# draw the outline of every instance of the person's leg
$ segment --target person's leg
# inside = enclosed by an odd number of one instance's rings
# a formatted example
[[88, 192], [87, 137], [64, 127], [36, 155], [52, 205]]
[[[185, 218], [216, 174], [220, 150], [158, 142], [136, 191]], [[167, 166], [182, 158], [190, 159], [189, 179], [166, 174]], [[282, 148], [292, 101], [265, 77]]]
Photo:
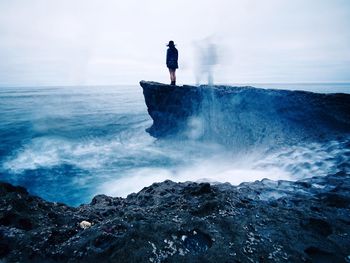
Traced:
[[171, 70], [171, 81], [174, 81], [174, 72], [175, 71]]
[[176, 78], [175, 77], [175, 70], [173, 69], [169, 69], [171, 82], [171, 85], [175, 85]]
[[173, 72], [173, 78], [174, 86], [176, 83], [176, 76], [175, 72], [176, 74], [176, 69], [174, 69]]

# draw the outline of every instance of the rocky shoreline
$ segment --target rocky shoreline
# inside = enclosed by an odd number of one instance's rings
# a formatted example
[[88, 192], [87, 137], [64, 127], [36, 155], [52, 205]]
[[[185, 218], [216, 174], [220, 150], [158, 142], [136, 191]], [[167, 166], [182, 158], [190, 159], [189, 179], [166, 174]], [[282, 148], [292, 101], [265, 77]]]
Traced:
[[0, 210], [0, 262], [93, 262], [97, 260], [101, 262], [350, 262], [350, 175], [344, 172], [324, 177], [317, 177], [297, 182], [265, 180], [233, 186], [229, 184], [215, 184], [186, 182], [176, 183], [169, 181], [154, 184], [125, 198], [116, 198], [100, 195], [94, 197], [91, 203], [77, 207], [70, 207], [60, 203], [52, 203], [31, 195], [23, 188], [4, 183], [0, 184], [1, 201]]
[[[337, 173], [321, 177], [315, 177], [295, 182], [264, 180], [234, 186], [227, 183], [215, 184], [190, 182], [178, 183], [167, 181], [156, 183], [124, 198], [96, 195], [90, 203], [71, 208], [63, 203], [49, 202], [30, 194], [23, 188], [0, 181], [0, 262], [199, 262], [350, 262], [350, 175], [346, 160]], [[226, 146], [245, 147], [255, 143], [266, 144], [291, 143], [300, 141], [329, 140], [332, 136], [349, 136], [350, 104], [350, 94], [318, 94], [303, 92], [264, 90], [252, 88], [216, 86], [212, 87], [172, 86], [158, 83], [141, 81], [148, 111], [153, 120], [153, 125], [147, 130], [153, 137], [186, 136], [189, 129], [196, 135], [194, 139], [213, 140]]]

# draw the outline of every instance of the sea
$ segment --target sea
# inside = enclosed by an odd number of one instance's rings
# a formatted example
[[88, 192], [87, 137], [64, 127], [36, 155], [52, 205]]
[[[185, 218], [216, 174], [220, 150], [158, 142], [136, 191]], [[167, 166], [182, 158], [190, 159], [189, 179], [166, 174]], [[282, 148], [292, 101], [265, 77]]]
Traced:
[[[350, 158], [349, 140], [307, 143], [301, 142], [271, 150], [268, 145], [263, 149], [248, 149], [243, 152], [219, 144], [193, 139], [156, 139], [149, 135], [145, 130], [152, 125], [152, 120], [148, 114], [141, 87], [136, 83], [132, 85], [52, 87], [0, 87], [0, 180], [24, 187], [31, 193], [49, 201], [59, 202], [74, 206], [90, 202], [94, 195], [101, 194], [124, 197], [154, 183], [169, 179], [178, 182], [188, 181], [237, 184], [268, 178], [274, 180], [299, 180], [314, 176], [322, 176], [337, 172], [349, 162]], [[257, 83], [250, 86], [269, 89], [303, 90], [320, 93], [350, 93], [350, 83], [325, 83], [261, 84]]]

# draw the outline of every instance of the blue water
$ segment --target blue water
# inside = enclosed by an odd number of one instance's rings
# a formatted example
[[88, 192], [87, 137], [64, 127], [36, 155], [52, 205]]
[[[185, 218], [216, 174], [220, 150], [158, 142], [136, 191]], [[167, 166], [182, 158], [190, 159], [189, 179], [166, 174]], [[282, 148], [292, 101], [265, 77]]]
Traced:
[[[270, 149], [255, 149], [239, 156], [219, 145], [191, 140], [172, 141], [166, 140], [156, 140], [145, 131], [152, 123], [146, 108], [141, 88], [137, 85], [125, 86], [64, 87], [44, 87], [0, 88], [0, 180], [24, 186], [32, 193], [51, 201], [62, 202], [73, 205], [90, 202], [92, 197], [97, 194], [106, 194], [118, 196], [124, 196], [154, 182], [169, 179], [176, 181], [199, 181], [204, 180], [237, 183], [265, 178], [294, 180], [314, 175], [324, 175], [331, 172], [336, 172], [339, 166], [349, 161], [348, 141], [331, 141], [325, 144], [304, 145], [302, 141], [297, 145], [291, 146], [266, 154]], [[256, 84], [257, 87], [270, 88], [302, 89], [317, 92], [350, 92], [350, 84]]]

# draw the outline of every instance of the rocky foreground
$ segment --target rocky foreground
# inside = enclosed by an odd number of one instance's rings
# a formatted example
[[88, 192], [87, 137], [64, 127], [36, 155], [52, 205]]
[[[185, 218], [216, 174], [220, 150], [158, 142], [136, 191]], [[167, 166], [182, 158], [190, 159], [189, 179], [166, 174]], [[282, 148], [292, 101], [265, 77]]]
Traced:
[[4, 183], [0, 183], [0, 262], [97, 262], [175, 262], [350, 262], [350, 174], [339, 173], [325, 177], [319, 177], [297, 182], [263, 180], [234, 186], [227, 184], [211, 185], [207, 183], [176, 183], [169, 181], [157, 183], [125, 198], [116, 198], [100, 195], [95, 197], [90, 204], [72, 207], [59, 203], [52, 203], [31, 195], [23, 188]]

